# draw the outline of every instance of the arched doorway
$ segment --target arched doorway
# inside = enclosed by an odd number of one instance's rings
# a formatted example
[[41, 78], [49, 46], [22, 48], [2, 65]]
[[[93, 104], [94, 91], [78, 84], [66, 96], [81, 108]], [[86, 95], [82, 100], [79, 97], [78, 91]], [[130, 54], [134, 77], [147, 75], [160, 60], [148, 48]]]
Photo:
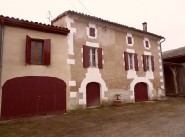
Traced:
[[100, 104], [100, 84], [95, 82], [90, 82], [92, 83], [88, 83], [86, 87], [86, 93], [87, 107], [93, 107], [101, 105]]
[[28, 76], [26, 77], [19, 77], [8, 80], [3, 86], [2, 89], [2, 104], [1, 115], [2, 119], [6, 119], [22, 117], [26, 117], [36, 115], [44, 115], [48, 113], [51, 113], [59, 111], [62, 112], [66, 112], [66, 85], [64, 81], [60, 79], [52, 77], [29, 76]]
[[134, 88], [135, 98], [135, 102], [147, 101], [148, 99], [148, 93], [147, 84], [143, 82], [139, 82], [141, 83], [137, 83]]

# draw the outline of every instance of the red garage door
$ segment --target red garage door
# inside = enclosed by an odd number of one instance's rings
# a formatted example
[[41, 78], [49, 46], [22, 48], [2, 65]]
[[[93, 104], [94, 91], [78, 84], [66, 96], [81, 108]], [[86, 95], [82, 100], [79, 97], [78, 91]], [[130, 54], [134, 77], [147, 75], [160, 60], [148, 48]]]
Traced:
[[27, 76], [29, 77], [20, 77], [9, 80], [3, 85], [2, 92], [2, 104], [1, 115], [2, 119], [7, 119], [14, 118], [31, 116], [36, 115], [44, 115], [48, 113], [57, 112], [57, 111], [66, 112], [66, 86], [65, 82], [57, 78], [51, 77]]
[[93, 82], [89, 83], [88, 82], [86, 89], [86, 95], [87, 103], [87, 107], [92, 107], [101, 105], [100, 104], [100, 87], [99, 83]]
[[135, 86], [134, 90], [135, 94], [135, 102], [146, 101], [148, 100], [148, 97], [147, 84], [142, 82], [141, 83], [137, 83]]

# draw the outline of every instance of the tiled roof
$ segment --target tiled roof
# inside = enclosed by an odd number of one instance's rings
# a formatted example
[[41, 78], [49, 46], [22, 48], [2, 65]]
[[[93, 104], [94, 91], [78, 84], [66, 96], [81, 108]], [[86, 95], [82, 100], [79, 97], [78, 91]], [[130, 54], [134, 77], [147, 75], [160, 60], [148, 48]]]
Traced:
[[163, 37], [159, 35], [158, 35], [148, 32], [141, 30], [131, 27], [121, 24], [115, 22], [107, 21], [109, 20], [104, 20], [104, 19], [93, 16], [92, 16], [82, 13], [77, 12], [69, 10], [61, 14], [54, 19], [53, 18], [52, 23], [56, 21], [60, 18], [66, 15], [71, 14], [82, 16], [89, 18], [90, 18], [100, 21], [107, 23], [108, 23], [122, 27], [135, 31], [146, 34], [156, 37], [162, 39], [163, 38], [165, 37]]
[[10, 17], [6, 16], [0, 15], [0, 24], [2, 24], [6, 26], [10, 26], [24, 28], [40, 31], [42, 31], [50, 33], [54, 33], [59, 34], [66, 35], [70, 32], [69, 31], [67, 28], [59, 27], [47, 24], [46, 24], [35, 22], [30, 21], [17, 18]]
[[180, 57], [185, 56], [185, 47], [180, 47], [180, 48], [169, 50], [162, 53], [162, 57], [163, 59], [167, 59], [176, 57]]

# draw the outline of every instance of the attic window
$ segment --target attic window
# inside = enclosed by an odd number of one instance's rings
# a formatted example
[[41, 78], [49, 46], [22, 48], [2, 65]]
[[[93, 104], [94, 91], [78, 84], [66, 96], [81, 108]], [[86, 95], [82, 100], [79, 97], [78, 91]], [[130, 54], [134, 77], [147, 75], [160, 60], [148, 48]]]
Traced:
[[148, 49], [148, 51], [151, 47], [150, 42], [148, 38], [144, 38], [143, 42], [145, 49]]
[[95, 37], [95, 28], [90, 27], [89, 30], [89, 34], [91, 37]]
[[134, 44], [134, 39], [131, 33], [127, 33], [126, 38], [126, 42], [128, 46], [133, 46]]

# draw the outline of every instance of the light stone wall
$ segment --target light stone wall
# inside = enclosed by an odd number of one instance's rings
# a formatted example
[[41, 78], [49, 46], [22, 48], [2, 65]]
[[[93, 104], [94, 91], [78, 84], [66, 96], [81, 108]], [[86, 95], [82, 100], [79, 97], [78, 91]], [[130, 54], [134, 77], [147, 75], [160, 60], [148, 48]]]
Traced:
[[[154, 99], [156, 94], [155, 95], [155, 91], [160, 88], [163, 83], [161, 83], [161, 79], [164, 77], [159, 74], [162, 73], [161, 61], [160, 63], [161, 58], [160, 53], [161, 51], [159, 47], [159, 39], [155, 37], [151, 36], [147, 34], [143, 34], [126, 28], [103, 22], [90, 18], [84, 16], [72, 15], [67, 17], [70, 18], [74, 21], [71, 26], [76, 29], [76, 33], [73, 35], [74, 53], [73, 57], [75, 60], [75, 64], [71, 65], [71, 79], [76, 80], [76, 86], [70, 88], [70, 91], [76, 92], [80, 94], [82, 88], [80, 88], [82, 84], [84, 79], [86, 79], [88, 72], [86, 68], [83, 68], [83, 53], [82, 51], [83, 45], [86, 45], [86, 43], [93, 43], [97, 45], [103, 49], [103, 61], [104, 59], [103, 69], [98, 70], [102, 79], [106, 85], [108, 92], [106, 92], [104, 97], [108, 97], [108, 102], [112, 102], [113, 96], [117, 93], [122, 94], [122, 98], [124, 102], [134, 102], [134, 97], [133, 92], [132, 82], [137, 79], [143, 79], [143, 81], [147, 81], [150, 86], [149, 92], [149, 99]], [[128, 49], [134, 50], [138, 55], [139, 71], [135, 72], [137, 77], [128, 79], [127, 76], [128, 72], [126, 70], [125, 72], [124, 52]], [[142, 55], [146, 52], [150, 52], [154, 57], [155, 66], [155, 70], [156, 71], [152, 72], [153, 77], [152, 79], [150, 75], [143, 71], [143, 62]], [[95, 24], [97, 31], [97, 38], [89, 38], [87, 34], [87, 28], [91, 24]], [[127, 45], [126, 37], [128, 33], [133, 35], [134, 42], [133, 46]], [[151, 48], [147, 49], [145, 47], [143, 41], [146, 38], [150, 40]], [[63, 19], [59, 19], [56, 24], [63, 24]], [[83, 91], [84, 93], [87, 91]], [[75, 105], [78, 106], [78, 104]]]
[[[58, 78], [64, 81], [67, 85], [67, 100], [69, 100], [69, 85], [68, 85], [70, 78], [70, 67], [67, 63], [67, 36], [57, 34], [49, 33], [20, 28], [13, 27], [9, 27], [5, 26], [4, 33], [3, 54], [2, 68], [1, 87], [2, 87], [7, 80], [18, 77], [29, 76], [49, 76]], [[29, 65], [25, 63], [26, 35], [28, 35], [32, 38], [47, 39], [51, 39], [51, 64], [47, 66], [41, 65]], [[0, 101], [1, 103], [1, 98], [2, 90], [1, 88], [0, 95]], [[68, 109], [69, 105], [67, 102], [67, 107]]]

